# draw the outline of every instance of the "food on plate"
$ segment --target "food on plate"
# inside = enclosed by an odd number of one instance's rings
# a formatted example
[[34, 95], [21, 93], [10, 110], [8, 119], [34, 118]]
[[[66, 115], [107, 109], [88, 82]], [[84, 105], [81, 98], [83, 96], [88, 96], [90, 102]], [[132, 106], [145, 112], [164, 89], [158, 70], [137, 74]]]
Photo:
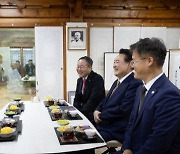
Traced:
[[53, 97], [49, 96], [47, 96], [46, 98], [45, 96], [45, 101], [53, 101]]
[[10, 105], [9, 109], [12, 111], [17, 110], [20, 108], [16, 105]]
[[48, 107], [53, 110], [54, 109], [59, 109], [59, 106], [55, 105], [51, 105], [53, 106]]
[[74, 136], [74, 131], [72, 127], [68, 128], [62, 133], [63, 138], [66, 139], [72, 139]]
[[52, 109], [51, 113], [53, 114], [56, 119], [60, 119], [62, 116], [62, 111], [59, 109]]
[[60, 113], [61, 112], [60, 109], [53, 109], [52, 108], [51, 113]]
[[21, 101], [21, 98], [14, 98], [14, 101]]
[[54, 100], [51, 96], [47, 96], [45, 99], [45, 102], [47, 102], [47, 105], [52, 106], [50, 105], [54, 105]]
[[17, 113], [13, 111], [12, 111], [6, 111], [5, 114], [8, 115], [13, 115]]
[[69, 121], [67, 120], [57, 120], [57, 123], [60, 125], [65, 125], [69, 124]]
[[84, 133], [84, 127], [82, 126], [77, 126], [75, 129], [76, 132], [80, 133]]
[[65, 131], [66, 130], [71, 128], [71, 126], [67, 125], [63, 126], [61, 126], [56, 129], [61, 132], [61, 133]]
[[3, 134], [9, 134], [13, 132], [13, 128], [9, 127], [3, 127], [2, 129], [1, 127], [0, 133]]

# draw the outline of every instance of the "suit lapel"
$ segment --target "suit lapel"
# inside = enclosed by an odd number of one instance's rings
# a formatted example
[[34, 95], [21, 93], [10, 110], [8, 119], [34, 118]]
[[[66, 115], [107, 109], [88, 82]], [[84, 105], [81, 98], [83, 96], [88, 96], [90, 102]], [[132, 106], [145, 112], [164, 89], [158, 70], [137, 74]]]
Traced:
[[[107, 95], [107, 101], [111, 95], [112, 92], [116, 85], [117, 80], [115, 80]], [[118, 89], [117, 88], [117, 90], [118, 90]]]
[[111, 94], [116, 85], [117, 81], [117, 79], [113, 84], [113, 85], [110, 90], [107, 96], [107, 102], [109, 102], [109, 99], [110, 101], [112, 97], [113, 99], [113, 95], [117, 95], [118, 93], [118, 95], [122, 93], [120, 92], [123, 91], [126, 87], [128, 82], [129, 83], [133, 78], [134, 74], [132, 73], [121, 83], [120, 84], [118, 88], [116, 90], [112, 95], [111, 97]]
[[140, 99], [140, 94], [139, 97], [137, 105], [138, 104], [136, 107], [136, 109], [137, 117], [135, 125], [137, 124], [141, 117], [147, 105], [151, 104], [150, 103], [151, 98], [156, 94], [157, 90], [158, 89], [156, 89], [152, 87], [152, 89], [151, 87], [147, 94], [145, 98], [140, 111], [139, 110], [139, 114], [138, 112]]
[[[136, 107], [135, 112], [136, 110], [136, 118], [137, 116], [136, 121], [134, 126], [134, 128], [140, 119], [142, 115], [145, 110], [146, 106], [150, 105], [151, 101], [150, 101], [153, 96], [158, 92], [158, 87], [162, 85], [165, 79], [165, 75], [162, 75], [159, 79], [155, 81], [155, 82], [149, 90], [148, 93], [147, 93], [142, 106], [140, 111], [139, 112], [138, 114], [138, 108], [140, 100], [140, 92], [139, 90], [138, 98], [136, 100], [139, 102], [136, 102], [136, 106], [134, 107]], [[142, 87], [141, 88], [142, 90]]]

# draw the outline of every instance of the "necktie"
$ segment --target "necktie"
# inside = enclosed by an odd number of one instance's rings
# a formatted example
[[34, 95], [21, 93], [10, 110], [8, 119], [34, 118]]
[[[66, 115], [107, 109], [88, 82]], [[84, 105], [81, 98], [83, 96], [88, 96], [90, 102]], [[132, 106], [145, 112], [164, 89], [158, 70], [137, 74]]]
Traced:
[[145, 97], [145, 94], [147, 90], [144, 85], [142, 89], [141, 96], [139, 106], [139, 112], [141, 108]]
[[119, 86], [120, 85], [120, 81], [118, 79], [116, 85], [111, 94], [112, 97], [112, 95], [116, 90]]
[[87, 79], [83, 79], [82, 92], [83, 95], [84, 93], [86, 82]]

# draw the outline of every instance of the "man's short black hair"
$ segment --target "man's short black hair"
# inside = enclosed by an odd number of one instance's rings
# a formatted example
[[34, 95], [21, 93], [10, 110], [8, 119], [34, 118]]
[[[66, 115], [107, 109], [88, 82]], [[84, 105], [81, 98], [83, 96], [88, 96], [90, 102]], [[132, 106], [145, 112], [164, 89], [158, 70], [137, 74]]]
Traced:
[[165, 46], [162, 40], [161, 40], [157, 38], [143, 38], [145, 39], [141, 39], [137, 42], [131, 45], [130, 48], [131, 51], [136, 51], [139, 55], [143, 57], [144, 56], [152, 56], [155, 60], [158, 66], [163, 66], [165, 59], [167, 51]]
[[128, 49], [120, 49], [119, 52], [119, 54], [124, 54], [125, 56], [125, 60], [124, 58], [125, 62], [131, 62], [132, 60], [132, 52]]
[[90, 57], [86, 56], [79, 58], [78, 62], [80, 60], [85, 60], [87, 62], [88, 66], [91, 66], [92, 68], [93, 62], [93, 61]]

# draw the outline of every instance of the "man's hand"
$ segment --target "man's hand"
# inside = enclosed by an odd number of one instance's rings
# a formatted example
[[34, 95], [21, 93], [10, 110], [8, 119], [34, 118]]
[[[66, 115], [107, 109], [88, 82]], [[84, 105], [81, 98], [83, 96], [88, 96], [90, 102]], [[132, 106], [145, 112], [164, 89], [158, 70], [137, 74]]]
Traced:
[[131, 150], [127, 149], [125, 150], [124, 150], [123, 154], [133, 154]]
[[100, 123], [102, 121], [99, 116], [101, 113], [102, 112], [100, 112], [96, 110], [95, 112], [94, 110], [94, 120], [96, 123]]

